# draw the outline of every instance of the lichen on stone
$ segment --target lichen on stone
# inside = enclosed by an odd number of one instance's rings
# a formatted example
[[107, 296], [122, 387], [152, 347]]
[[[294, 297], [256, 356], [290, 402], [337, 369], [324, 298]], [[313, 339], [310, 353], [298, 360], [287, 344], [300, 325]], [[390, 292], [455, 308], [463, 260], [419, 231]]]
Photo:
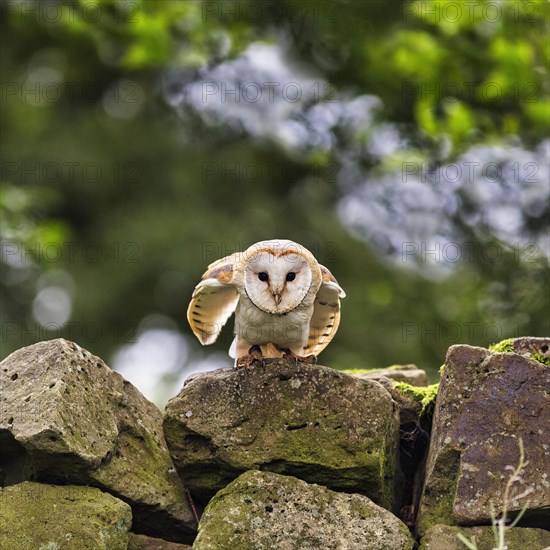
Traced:
[[25, 482], [0, 489], [0, 549], [38, 549], [49, 550], [69, 548], [76, 548], [84, 550], [125, 550], [128, 544], [128, 534], [132, 521], [131, 507], [119, 499], [96, 488], [67, 485], [60, 486], [31, 482]]
[[412, 550], [414, 542], [406, 526], [389, 512], [362, 495], [335, 492], [316, 484], [308, 484], [294, 477], [259, 471], [248, 471], [218, 492], [208, 505], [201, 519], [198, 536], [193, 546], [194, 550], [269, 550], [273, 548], [312, 550], [335, 548], [346, 548], [350, 550]]

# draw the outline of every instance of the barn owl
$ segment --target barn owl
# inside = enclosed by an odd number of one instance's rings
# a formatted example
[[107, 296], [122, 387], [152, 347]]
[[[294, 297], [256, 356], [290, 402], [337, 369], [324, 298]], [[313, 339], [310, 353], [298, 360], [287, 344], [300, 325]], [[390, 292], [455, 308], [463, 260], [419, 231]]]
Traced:
[[328, 269], [318, 263], [312, 253], [300, 245], [290, 240], [270, 240], [256, 243], [243, 252], [236, 253], [211, 263], [194, 291], [186, 314], [192, 330], [203, 345], [213, 344], [231, 315], [235, 311], [235, 338], [229, 352], [236, 366], [250, 365], [254, 360], [264, 357], [290, 357], [299, 360], [312, 362], [334, 337], [340, 321], [340, 299], [346, 295]]

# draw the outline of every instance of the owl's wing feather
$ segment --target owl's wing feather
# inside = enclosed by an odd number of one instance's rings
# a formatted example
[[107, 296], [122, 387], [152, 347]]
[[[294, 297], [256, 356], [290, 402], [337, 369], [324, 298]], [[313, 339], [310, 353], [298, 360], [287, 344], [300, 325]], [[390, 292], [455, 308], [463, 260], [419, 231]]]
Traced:
[[322, 274], [322, 283], [315, 299], [313, 313], [310, 323], [308, 341], [304, 349], [304, 355], [318, 355], [330, 342], [334, 336], [338, 328], [340, 320], [340, 298], [345, 297], [345, 293], [329, 270], [325, 266], [320, 266]]
[[223, 327], [236, 308], [239, 296], [236, 288], [232, 283], [234, 261], [236, 254], [216, 261], [209, 265], [208, 270], [203, 274], [201, 282], [195, 287], [187, 312], [187, 317], [192, 330], [202, 344], [206, 346], [215, 342]]

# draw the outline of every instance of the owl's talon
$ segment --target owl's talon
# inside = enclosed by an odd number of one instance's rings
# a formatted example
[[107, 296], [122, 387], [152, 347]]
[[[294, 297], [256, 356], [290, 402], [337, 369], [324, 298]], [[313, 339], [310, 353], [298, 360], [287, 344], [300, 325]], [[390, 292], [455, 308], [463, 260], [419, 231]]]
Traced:
[[291, 353], [286, 353], [283, 355], [283, 359], [294, 362], [294, 363], [296, 367], [300, 359], [295, 354]]
[[295, 355], [292, 351], [288, 350], [283, 355], [283, 359], [292, 360], [297, 363], [299, 362], [307, 364], [316, 364], [318, 358], [314, 355], [302, 356]]
[[237, 359], [236, 364], [237, 367], [241, 367], [250, 366], [259, 361], [261, 362], [262, 358], [263, 358], [261, 348], [257, 345], [252, 345], [248, 351], [248, 355], [246, 355]]
[[257, 362], [262, 360], [254, 356], [249, 355], [238, 358], [236, 362], [236, 367], [240, 368], [241, 367], [247, 367], [251, 366]]
[[299, 358], [301, 362], [308, 364], [315, 365], [317, 362], [317, 356], [316, 356], [312, 354], [307, 356]]

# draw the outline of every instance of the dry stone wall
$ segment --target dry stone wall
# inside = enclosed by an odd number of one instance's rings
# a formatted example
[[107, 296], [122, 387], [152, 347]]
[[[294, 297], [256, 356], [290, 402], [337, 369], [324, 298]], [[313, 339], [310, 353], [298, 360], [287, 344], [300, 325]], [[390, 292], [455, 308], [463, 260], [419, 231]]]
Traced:
[[490, 505], [510, 520], [525, 510], [519, 522], [505, 533], [509, 550], [540, 550], [550, 545], [550, 439], [547, 428], [550, 409], [550, 338], [518, 338], [488, 349], [460, 345], [449, 348], [439, 387], [427, 385], [426, 373], [410, 365], [377, 372], [355, 371], [346, 372], [284, 360], [264, 360], [240, 369], [223, 369], [192, 376], [162, 412], [101, 360], [73, 343], [59, 339], [22, 348], [1, 362], [0, 425], [0, 548], [33, 550], [43, 548], [246, 550], [276, 549], [307, 550], [413, 550], [450, 550], [466, 548], [458, 533], [475, 542], [479, 550], [494, 547]]

